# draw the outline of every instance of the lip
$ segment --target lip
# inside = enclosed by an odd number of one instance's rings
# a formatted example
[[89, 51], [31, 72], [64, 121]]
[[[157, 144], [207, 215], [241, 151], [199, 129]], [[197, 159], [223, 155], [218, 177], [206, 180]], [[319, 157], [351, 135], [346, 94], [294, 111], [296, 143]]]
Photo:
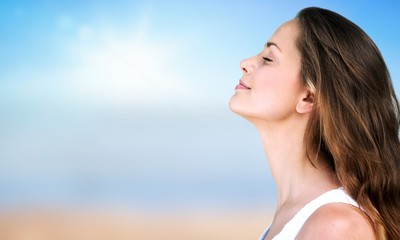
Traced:
[[242, 80], [240, 80], [238, 85], [236, 85], [235, 90], [239, 89], [250, 90], [251, 88], [246, 85]]

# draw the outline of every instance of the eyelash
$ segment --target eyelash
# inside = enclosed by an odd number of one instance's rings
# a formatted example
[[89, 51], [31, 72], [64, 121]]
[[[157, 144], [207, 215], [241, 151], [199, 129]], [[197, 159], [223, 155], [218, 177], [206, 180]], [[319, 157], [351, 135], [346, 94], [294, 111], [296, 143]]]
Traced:
[[263, 59], [264, 59], [266, 63], [270, 63], [274, 61], [273, 60], [267, 57], [263, 57]]

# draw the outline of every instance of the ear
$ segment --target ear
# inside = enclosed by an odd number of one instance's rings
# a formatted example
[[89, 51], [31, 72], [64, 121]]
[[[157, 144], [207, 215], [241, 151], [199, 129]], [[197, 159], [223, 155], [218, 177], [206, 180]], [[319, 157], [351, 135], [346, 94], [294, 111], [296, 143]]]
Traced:
[[303, 114], [311, 112], [313, 109], [315, 98], [314, 94], [309, 90], [307, 90], [300, 99], [296, 106], [296, 111], [301, 114]]

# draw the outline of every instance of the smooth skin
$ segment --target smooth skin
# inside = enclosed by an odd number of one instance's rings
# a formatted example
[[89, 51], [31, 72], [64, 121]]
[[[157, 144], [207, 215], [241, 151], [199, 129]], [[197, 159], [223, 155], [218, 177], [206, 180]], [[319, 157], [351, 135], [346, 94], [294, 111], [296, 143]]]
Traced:
[[[241, 62], [240, 66], [243, 74], [240, 82], [247, 87], [237, 88], [229, 103], [232, 111], [242, 116], [254, 124], [260, 133], [267, 158], [278, 189], [278, 206], [267, 239], [271, 239], [280, 232], [286, 223], [303, 207], [309, 202], [325, 192], [339, 187], [338, 181], [335, 174], [322, 162], [316, 162], [315, 167], [306, 159], [303, 138], [309, 118], [314, 107], [314, 96], [310, 88], [302, 83], [300, 77], [301, 57], [296, 45], [296, 40], [299, 33], [299, 27], [295, 19], [282, 24], [270, 38], [262, 51], [258, 54]], [[332, 203], [319, 208], [307, 221], [303, 226], [296, 239], [300, 240], [325, 239], [375, 239], [373, 226], [362, 211], [347, 204]]]

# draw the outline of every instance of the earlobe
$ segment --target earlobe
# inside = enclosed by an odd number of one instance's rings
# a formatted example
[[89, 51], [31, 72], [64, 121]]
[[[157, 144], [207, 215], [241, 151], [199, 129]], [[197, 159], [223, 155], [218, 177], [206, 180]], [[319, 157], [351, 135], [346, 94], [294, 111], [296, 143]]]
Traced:
[[314, 106], [315, 98], [313, 93], [309, 91], [307, 91], [307, 95], [301, 98], [298, 103], [296, 107], [296, 111], [301, 114], [308, 113], [312, 111]]

